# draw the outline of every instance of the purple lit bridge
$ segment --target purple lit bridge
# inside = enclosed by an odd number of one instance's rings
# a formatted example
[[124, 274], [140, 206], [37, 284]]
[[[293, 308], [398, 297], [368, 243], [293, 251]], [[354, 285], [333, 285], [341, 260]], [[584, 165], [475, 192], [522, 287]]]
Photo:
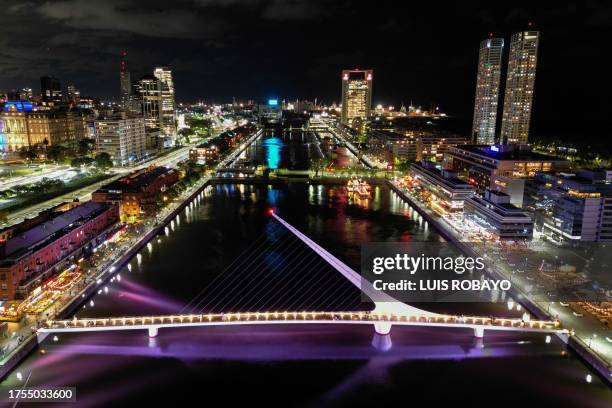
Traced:
[[508, 318], [472, 317], [436, 314], [400, 302], [389, 296], [374, 289], [371, 283], [363, 279], [360, 275], [277, 215], [271, 211], [270, 215], [323, 258], [355, 286], [374, 301], [375, 307], [373, 311], [274, 311], [239, 313], [181, 314], [169, 315], [96, 318], [50, 320], [37, 330], [41, 342], [49, 333], [64, 332], [83, 332], [125, 330], [147, 330], [150, 337], [156, 337], [161, 328], [213, 326], [311, 324], [360, 324], [373, 325], [377, 334], [389, 335], [392, 325], [472, 329], [476, 338], [484, 338], [484, 330], [550, 333], [569, 336], [568, 330], [561, 328], [558, 321], [526, 321], [522, 319]]

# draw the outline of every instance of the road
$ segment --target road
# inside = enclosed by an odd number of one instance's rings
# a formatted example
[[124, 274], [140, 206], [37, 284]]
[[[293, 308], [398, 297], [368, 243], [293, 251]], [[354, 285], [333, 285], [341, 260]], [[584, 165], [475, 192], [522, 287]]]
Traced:
[[90, 185], [57, 197], [31, 206], [19, 211], [10, 214], [6, 223], [2, 225], [3, 227], [15, 224], [24, 220], [24, 218], [32, 218], [42, 211], [67, 201], [72, 201], [76, 199], [83, 202], [91, 199], [91, 193], [98, 189], [103, 185], [118, 179], [128, 173], [140, 169], [153, 165], [173, 167], [176, 167], [178, 163], [188, 158], [190, 145], [178, 149], [161, 157], [157, 157], [133, 167], [119, 168], [110, 169], [114, 176], [110, 178]]
[[[565, 306], [559, 302], [545, 302], [536, 300], [532, 302], [542, 310], [548, 313], [550, 317], [558, 319], [564, 327], [573, 331], [575, 337], [588, 346], [591, 350], [608, 364], [612, 364], [612, 331], [601, 323], [593, 316], [587, 313], [577, 313], [571, 308], [576, 306], [571, 303]], [[495, 270], [503, 277], [510, 280], [515, 288], [526, 298], [530, 298], [526, 290], [532, 283], [525, 276], [516, 273], [516, 266], [510, 266], [507, 261], [510, 249], [496, 245], [493, 241], [484, 243], [472, 243], [471, 249], [486, 259], [494, 259]], [[411, 197], [413, 202], [431, 217], [445, 230], [454, 236], [459, 241], [465, 241], [465, 236], [452, 225], [447, 218], [442, 217], [426, 206], [407, 190], [396, 183], [397, 187], [401, 189], [406, 195]], [[529, 270], [529, 265], [523, 264], [516, 265], [524, 270]], [[553, 249], [547, 247], [548, 252]]]
[[[0, 228], [16, 224], [24, 220], [26, 217], [31, 218], [35, 216], [40, 212], [67, 201], [71, 201], [77, 199], [83, 202], [91, 199], [91, 193], [98, 189], [103, 185], [118, 179], [128, 173], [150, 166], [159, 166], [176, 167], [179, 162], [186, 160], [189, 156], [189, 150], [193, 144], [188, 144], [160, 157], [155, 157], [135, 166], [131, 167], [112, 168], [110, 171], [115, 175], [111, 178], [98, 182], [63, 195], [31, 206], [16, 212], [12, 213], [7, 217], [7, 221], [0, 224]], [[225, 125], [213, 129], [211, 137], [217, 136], [235, 125], [233, 121]], [[2, 183], [0, 190], [6, 186]], [[28, 182], [32, 182], [32, 178], [28, 178]]]
[[[0, 191], [8, 189], [21, 184], [27, 184], [39, 182], [44, 178], [53, 179], [64, 179], [69, 178], [72, 173], [76, 174], [72, 168], [68, 165], [56, 166], [51, 165], [42, 167], [40, 172], [35, 172], [31, 174], [7, 178], [0, 183]], [[3, 166], [6, 172], [10, 166]]]

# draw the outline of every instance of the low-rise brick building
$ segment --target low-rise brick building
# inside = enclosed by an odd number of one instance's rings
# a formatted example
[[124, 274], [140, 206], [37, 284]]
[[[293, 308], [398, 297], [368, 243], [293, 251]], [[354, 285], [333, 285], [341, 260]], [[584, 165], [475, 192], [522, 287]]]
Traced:
[[178, 181], [179, 175], [178, 170], [164, 167], [150, 167], [135, 172], [114, 182], [108, 184], [95, 191], [92, 195], [92, 200], [98, 202], [103, 202], [119, 204], [121, 208], [121, 215], [128, 218], [137, 217], [146, 214], [153, 214], [157, 209], [157, 202], [158, 194]]
[[119, 221], [119, 211], [116, 205], [91, 201], [62, 211], [55, 212], [52, 217], [43, 222], [32, 225], [28, 228], [17, 230], [8, 239], [0, 241], [0, 300], [11, 300], [24, 297], [54, 273], [60, 272], [65, 262], [77, 257], [87, 246], [94, 246], [104, 239], [104, 233]]

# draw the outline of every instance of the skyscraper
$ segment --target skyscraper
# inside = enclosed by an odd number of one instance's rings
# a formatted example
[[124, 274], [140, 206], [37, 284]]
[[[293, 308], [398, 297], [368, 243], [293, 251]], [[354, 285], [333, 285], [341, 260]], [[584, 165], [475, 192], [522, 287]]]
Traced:
[[164, 135], [174, 135], [176, 131], [175, 116], [175, 100], [173, 80], [172, 75], [172, 71], [167, 68], [163, 67], [154, 69], [154, 76], [160, 81], [160, 127]]
[[60, 81], [56, 78], [52, 77], [44, 76], [40, 78], [41, 84], [41, 94], [43, 101], [48, 102], [52, 102], [55, 104], [60, 104], [62, 101], [62, 93]]
[[146, 130], [160, 129], [160, 111], [161, 89], [161, 83], [154, 75], [144, 75], [135, 85], [135, 96], [137, 103], [139, 103], [141, 112], [144, 118]]
[[497, 117], [500, 80], [504, 41], [502, 38], [489, 38], [480, 43], [479, 57], [474, 110], [472, 133], [474, 143], [481, 144], [491, 144], [495, 143], [495, 133]]
[[120, 65], [120, 100], [121, 104], [124, 109], [128, 109], [130, 102], [131, 81], [130, 72], [128, 71], [127, 60], [127, 51], [122, 51], [120, 55], [121, 56]]
[[501, 135], [501, 141], [505, 144], [519, 143], [523, 144], [528, 142], [529, 130], [536, 70], [539, 35], [539, 31], [524, 31], [511, 35], [507, 78], [502, 118]]
[[67, 87], [67, 99], [70, 104], [77, 106], [80, 101], [80, 91], [76, 87], [74, 84], [69, 84]]
[[370, 114], [372, 93], [373, 70], [342, 70], [342, 107], [341, 122], [346, 125], [357, 129], [361, 129]]

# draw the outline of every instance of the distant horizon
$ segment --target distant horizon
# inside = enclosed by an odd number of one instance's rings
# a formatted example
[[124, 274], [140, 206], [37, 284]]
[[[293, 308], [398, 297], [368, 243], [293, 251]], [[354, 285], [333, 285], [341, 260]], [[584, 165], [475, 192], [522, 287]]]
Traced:
[[[413, 103], [426, 107], [435, 102], [446, 113], [469, 118], [473, 110], [478, 50], [479, 43], [491, 33], [508, 41], [511, 33], [527, 29], [539, 30], [541, 34], [533, 113], [533, 121], [565, 120], [569, 105], [587, 100], [594, 115], [606, 115], [605, 96], [599, 91], [601, 79], [608, 76], [604, 64], [589, 64], [588, 59], [606, 49], [611, 26], [606, 16], [612, 15], [612, 7], [600, 1], [580, 6], [571, 2], [548, 5], [519, 1], [508, 7], [482, 2], [441, 7], [416, 4], [404, 9], [395, 2], [383, 1], [374, 6], [340, 0], [294, 1], [289, 5], [270, 0], [220, 2], [183, 0], [172, 3], [152, 1], [142, 6], [130, 0], [110, 0], [93, 6], [84, 0], [60, 0], [38, 4], [16, 0], [0, 18], [3, 63], [0, 67], [0, 91], [29, 87], [38, 92], [40, 75], [56, 76], [65, 85], [73, 82], [82, 94], [108, 100], [118, 100], [120, 51], [127, 51], [128, 68], [134, 81], [161, 65], [173, 70], [177, 101], [242, 99], [293, 98], [339, 102], [341, 93], [340, 71], [358, 66], [374, 69], [373, 104], [396, 105]], [[36, 26], [36, 31], [23, 31], [24, 26]], [[424, 17], [434, 15], [434, 22]], [[508, 43], [504, 52], [507, 59]]]

